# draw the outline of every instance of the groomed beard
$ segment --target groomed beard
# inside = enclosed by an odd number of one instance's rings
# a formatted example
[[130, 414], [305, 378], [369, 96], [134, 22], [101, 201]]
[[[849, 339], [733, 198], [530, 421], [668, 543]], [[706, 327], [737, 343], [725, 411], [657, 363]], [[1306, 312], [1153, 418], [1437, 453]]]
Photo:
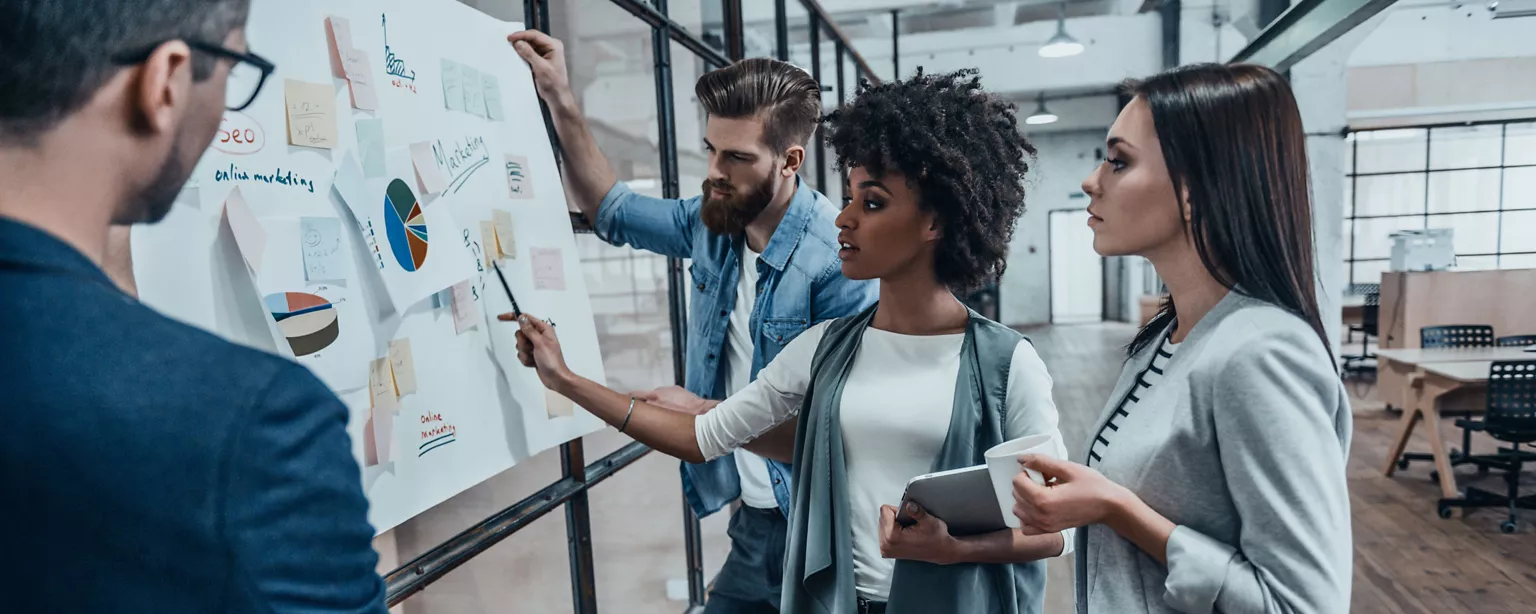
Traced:
[[[742, 194], [731, 194], [732, 186], [725, 182], [717, 182], [706, 179], [702, 185], [704, 197], [701, 209], [701, 220], [709, 230], [719, 235], [732, 236], [743, 233], [746, 228], [768, 205], [772, 201], [774, 177], [770, 175], [748, 193]], [[714, 188], [727, 192], [730, 196], [715, 198], [711, 197], [711, 192]]]
[[178, 142], [172, 148], [154, 179], [120, 209], [112, 223], [120, 225], [143, 223], [157, 223], [167, 215], [190, 174], [182, 157], [182, 149]]

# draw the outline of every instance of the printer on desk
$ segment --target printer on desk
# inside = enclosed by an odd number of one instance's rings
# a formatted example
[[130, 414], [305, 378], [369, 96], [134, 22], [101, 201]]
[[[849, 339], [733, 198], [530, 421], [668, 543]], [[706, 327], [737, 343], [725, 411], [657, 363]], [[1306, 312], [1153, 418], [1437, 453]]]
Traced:
[[1392, 242], [1390, 271], [1430, 271], [1447, 269], [1455, 265], [1455, 256], [1451, 229], [1408, 230], [1399, 231], [1390, 235]]

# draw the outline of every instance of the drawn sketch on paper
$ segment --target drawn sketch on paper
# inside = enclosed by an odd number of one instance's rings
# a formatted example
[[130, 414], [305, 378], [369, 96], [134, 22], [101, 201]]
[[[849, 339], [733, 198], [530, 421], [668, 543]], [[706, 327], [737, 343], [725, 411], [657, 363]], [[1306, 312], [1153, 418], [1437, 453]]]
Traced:
[[340, 333], [340, 324], [337, 311], [330, 301], [318, 295], [301, 292], [284, 292], [265, 295], [264, 303], [296, 357], [308, 356], [326, 348], [336, 341]]

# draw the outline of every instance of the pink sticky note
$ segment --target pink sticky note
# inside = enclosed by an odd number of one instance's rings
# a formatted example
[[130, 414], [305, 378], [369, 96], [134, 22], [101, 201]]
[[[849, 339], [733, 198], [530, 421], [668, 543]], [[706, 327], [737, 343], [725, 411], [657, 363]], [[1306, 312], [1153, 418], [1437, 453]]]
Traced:
[[479, 308], [474, 296], [470, 282], [466, 280], [452, 286], [452, 311], [456, 330], [456, 334], [460, 334], [474, 327], [483, 319]]
[[429, 193], [439, 193], [448, 186], [448, 180], [437, 163], [431, 142], [412, 143], [409, 147], [412, 160], [423, 190]]
[[347, 79], [349, 83], [353, 107], [357, 109], [374, 111], [378, 109], [378, 97], [374, 88], [369, 57], [364, 51], [353, 49], [343, 53]]
[[268, 238], [265, 231], [246, 203], [238, 187], [234, 187], [225, 199], [225, 213], [242, 256], [253, 271], [259, 274], [264, 253]]
[[349, 22], [344, 18], [332, 15], [326, 18], [326, 22], [333, 72], [336, 77], [346, 77], [346, 67], [343, 61], [347, 51], [353, 49], [353, 44], [351, 36]]
[[531, 248], [529, 251], [532, 264], [535, 289], [565, 291], [566, 287], [562, 252], [556, 248]]
[[529, 199], [533, 197], [533, 185], [527, 157], [512, 155], [505, 155], [505, 172], [511, 198], [518, 199]]

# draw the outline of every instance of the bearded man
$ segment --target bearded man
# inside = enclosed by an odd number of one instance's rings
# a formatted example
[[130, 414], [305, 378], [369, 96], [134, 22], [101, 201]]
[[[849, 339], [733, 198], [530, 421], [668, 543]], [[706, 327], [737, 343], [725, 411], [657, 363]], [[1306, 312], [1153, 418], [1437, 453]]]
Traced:
[[[512, 34], [508, 39], [532, 70], [539, 94], [549, 107], [563, 147], [568, 192], [603, 240], [691, 261], [692, 290], [686, 352], [686, 385], [636, 394], [636, 398], [698, 413], [747, 385], [797, 335], [818, 322], [859, 313], [876, 301], [877, 287], [873, 281], [851, 281], [842, 276], [835, 220], [838, 210], [827, 198], [799, 180], [797, 173], [806, 159], [806, 145], [820, 120], [821, 88], [802, 68], [767, 58], [748, 59], [702, 75], [694, 91], [708, 115], [704, 141], [710, 165], [699, 196], [681, 200], [644, 197], [617, 180], [611, 165], [597, 148], [569, 84], [562, 42], [534, 30]], [[788, 466], [743, 451], [702, 465], [682, 464], [683, 487], [689, 504], [701, 518], [739, 498], [743, 502], [731, 519], [732, 550], [711, 589], [706, 611], [710, 614], [777, 612], [787, 529], [791, 472]]]

